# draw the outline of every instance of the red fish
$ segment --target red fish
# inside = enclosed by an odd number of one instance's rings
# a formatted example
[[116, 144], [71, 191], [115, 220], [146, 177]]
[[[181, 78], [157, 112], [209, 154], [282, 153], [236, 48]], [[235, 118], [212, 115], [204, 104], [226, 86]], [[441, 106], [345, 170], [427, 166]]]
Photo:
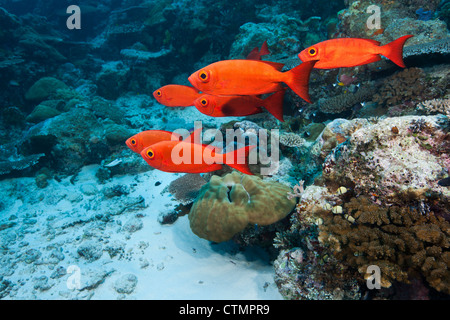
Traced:
[[304, 62], [315, 60], [319, 60], [314, 67], [320, 69], [329, 69], [345, 67], [353, 67], [371, 63], [381, 60], [381, 56], [384, 56], [402, 68], [406, 67], [403, 61], [403, 49], [405, 42], [413, 35], [406, 35], [382, 47], [379, 42], [371, 39], [345, 38], [334, 39], [321, 42], [302, 51], [298, 56]]
[[171, 141], [176, 138], [176, 141], [180, 141], [182, 137], [178, 134], [167, 131], [161, 130], [146, 130], [148, 131], [143, 131], [133, 136], [126, 140], [126, 145], [133, 151], [140, 154], [143, 149], [156, 143], [162, 141]]
[[310, 102], [309, 93], [309, 83], [310, 73], [314, 66], [315, 61], [310, 61], [302, 64], [286, 72], [281, 72], [283, 64], [265, 61], [249, 60], [224, 60], [209, 65], [195, 72], [189, 78], [189, 82], [195, 87], [204, 93], [216, 95], [259, 95], [279, 91], [283, 88], [282, 83], [286, 84], [298, 95], [306, 101]]
[[261, 57], [265, 55], [269, 55], [271, 53], [268, 49], [267, 41], [263, 41], [265, 42], [262, 44], [260, 51], [257, 46], [247, 55], [246, 59], [253, 60], [262, 60]]
[[201, 94], [198, 90], [194, 88], [189, 86], [179, 85], [166, 85], [153, 92], [153, 95], [159, 103], [169, 107], [184, 107], [193, 106], [193, 101], [198, 98]]
[[216, 117], [244, 116], [262, 113], [263, 111], [262, 107], [269, 111], [274, 117], [283, 122], [283, 104], [285, 89], [283, 89], [273, 94], [264, 100], [256, 96], [217, 96], [205, 94], [194, 101], [195, 107], [202, 113], [209, 116]]
[[[146, 130], [148, 131], [143, 131], [133, 136], [126, 140], [126, 145], [133, 151], [140, 154], [143, 149], [154, 144], [158, 142], [165, 141], [182, 141], [184, 137], [177, 133], [161, 130]], [[189, 141], [196, 142], [200, 133], [203, 128], [198, 128], [191, 133], [184, 141]]]
[[241, 172], [249, 175], [253, 175], [246, 162], [250, 151], [256, 146], [248, 146], [225, 154], [217, 153], [215, 148], [208, 145], [183, 141], [162, 141], [142, 150], [141, 155], [146, 162], [151, 166], [156, 169], [166, 172], [202, 173], [220, 170], [225, 164]]

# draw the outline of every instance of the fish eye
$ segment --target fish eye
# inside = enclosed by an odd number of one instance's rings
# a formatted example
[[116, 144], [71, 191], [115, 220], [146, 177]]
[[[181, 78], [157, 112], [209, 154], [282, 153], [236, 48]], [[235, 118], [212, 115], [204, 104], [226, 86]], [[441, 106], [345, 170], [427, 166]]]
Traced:
[[136, 145], [136, 140], [134, 139], [132, 139], [131, 142], [132, 145]]
[[200, 80], [200, 81], [204, 82], [208, 82], [209, 80], [209, 73], [207, 71], [203, 70], [199, 72], [198, 76]]
[[156, 94], [159, 98], [162, 94], [160, 90], [159, 89], [156, 93]]
[[314, 47], [312, 47], [308, 49], [308, 54], [312, 57], [316, 56], [318, 52], [318, 50]]
[[201, 99], [201, 101], [200, 101], [202, 105], [202, 106], [206, 107], [208, 104], [208, 100], [206, 99]]
[[150, 148], [146, 153], [149, 158], [152, 159], [154, 158], [154, 153]]

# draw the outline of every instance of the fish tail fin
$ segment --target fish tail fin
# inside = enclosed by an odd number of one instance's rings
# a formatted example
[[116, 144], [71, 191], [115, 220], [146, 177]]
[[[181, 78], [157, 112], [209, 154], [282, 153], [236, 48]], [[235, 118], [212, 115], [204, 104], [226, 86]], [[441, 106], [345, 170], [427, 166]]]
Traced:
[[283, 113], [283, 106], [284, 96], [286, 89], [282, 89], [274, 93], [270, 96], [264, 100], [264, 108], [270, 113], [277, 119], [282, 122], [284, 122]]
[[317, 60], [310, 61], [304, 62], [298, 66], [284, 73], [286, 75], [285, 82], [296, 94], [309, 103], [311, 103], [309, 92], [309, 84], [310, 74], [315, 65]]
[[267, 41], [266, 39], [262, 45], [260, 51], [260, 56], [269, 55], [271, 53], [268, 48]]
[[388, 44], [381, 47], [380, 50], [380, 54], [384, 56], [399, 66], [406, 69], [406, 65], [404, 64], [403, 57], [403, 49], [405, 42], [410, 38], [414, 36], [412, 35], [408, 35], [401, 37]]
[[[236, 150], [233, 151], [224, 155], [225, 159], [225, 164], [245, 174], [252, 175], [254, 175], [250, 170], [247, 159], [251, 150], [252, 150], [257, 147], [255, 146], [247, 146], [240, 149]], [[232, 157], [232, 161], [228, 161], [226, 160]]]

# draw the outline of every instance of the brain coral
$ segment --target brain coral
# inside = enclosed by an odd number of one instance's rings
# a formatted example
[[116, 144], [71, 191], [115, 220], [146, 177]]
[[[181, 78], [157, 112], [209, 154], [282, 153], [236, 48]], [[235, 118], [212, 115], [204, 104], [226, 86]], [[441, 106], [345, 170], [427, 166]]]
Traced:
[[216, 242], [221, 242], [229, 240], [236, 234], [244, 230], [247, 224], [270, 225], [286, 217], [294, 208], [296, 204], [296, 199], [287, 200], [287, 192], [291, 191], [289, 187], [277, 182], [269, 181], [264, 181], [260, 178], [255, 176], [242, 175], [236, 171], [223, 177], [213, 176], [208, 184], [204, 185], [200, 191], [199, 197], [193, 205], [189, 214], [190, 225], [193, 232], [199, 237]]
[[56, 92], [59, 89], [66, 89], [68, 88], [66, 84], [59, 80], [51, 77], [44, 77], [37, 81], [27, 92], [25, 96], [26, 100], [37, 101], [41, 101], [46, 99]]

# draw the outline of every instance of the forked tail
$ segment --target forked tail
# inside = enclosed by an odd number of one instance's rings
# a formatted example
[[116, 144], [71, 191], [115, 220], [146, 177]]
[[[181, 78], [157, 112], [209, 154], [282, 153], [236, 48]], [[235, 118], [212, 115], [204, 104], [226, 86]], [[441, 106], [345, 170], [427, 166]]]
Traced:
[[406, 67], [403, 60], [403, 49], [405, 42], [410, 38], [414, 36], [412, 35], [407, 35], [402, 37], [401, 37], [388, 44], [381, 47], [380, 48], [380, 54], [384, 56], [399, 66], [403, 68], [407, 68]]
[[225, 164], [245, 174], [251, 175], [255, 175], [250, 171], [248, 164], [248, 159], [250, 151], [257, 147], [255, 146], [247, 146], [240, 149], [236, 150], [235, 150], [224, 155], [224, 160]]
[[264, 108], [270, 113], [277, 119], [282, 122], [284, 122], [283, 113], [283, 106], [284, 96], [286, 89], [282, 89], [274, 93], [270, 96], [263, 100], [264, 102]]
[[311, 103], [309, 92], [309, 86], [310, 74], [315, 65], [317, 60], [310, 61], [304, 62], [298, 66], [284, 73], [285, 78], [285, 82], [296, 94], [309, 103]]

